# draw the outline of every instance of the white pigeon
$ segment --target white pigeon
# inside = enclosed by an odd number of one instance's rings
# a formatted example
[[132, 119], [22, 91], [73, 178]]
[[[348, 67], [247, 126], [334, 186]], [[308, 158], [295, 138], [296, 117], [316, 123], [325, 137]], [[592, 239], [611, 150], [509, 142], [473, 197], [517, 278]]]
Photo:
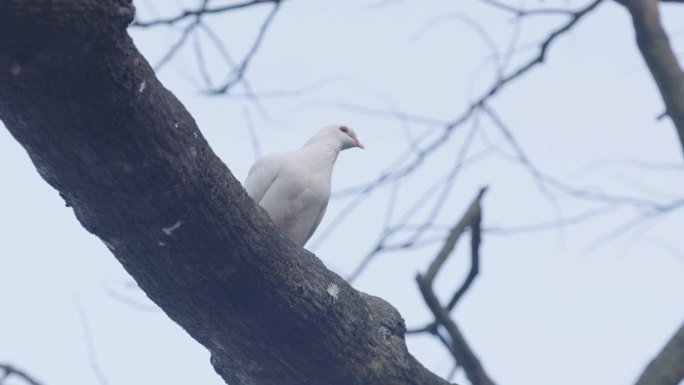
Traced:
[[331, 180], [333, 167], [340, 151], [354, 147], [365, 148], [356, 137], [355, 132], [346, 126], [332, 125], [322, 129], [309, 139], [302, 148], [293, 151], [269, 154], [257, 160], [251, 168], [244, 185], [249, 196], [257, 203], [263, 207], [280, 230], [284, 233], [296, 244], [301, 247], [308, 241], [320, 223], [327, 207], [331, 191]]

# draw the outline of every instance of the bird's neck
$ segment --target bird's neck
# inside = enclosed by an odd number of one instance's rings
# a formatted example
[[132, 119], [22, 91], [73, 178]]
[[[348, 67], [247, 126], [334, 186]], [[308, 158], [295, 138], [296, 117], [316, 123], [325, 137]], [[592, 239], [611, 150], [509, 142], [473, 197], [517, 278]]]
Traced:
[[302, 147], [302, 151], [308, 152], [317, 158], [320, 165], [326, 167], [326, 166], [332, 168], [341, 150], [341, 144], [329, 141], [311, 140]]

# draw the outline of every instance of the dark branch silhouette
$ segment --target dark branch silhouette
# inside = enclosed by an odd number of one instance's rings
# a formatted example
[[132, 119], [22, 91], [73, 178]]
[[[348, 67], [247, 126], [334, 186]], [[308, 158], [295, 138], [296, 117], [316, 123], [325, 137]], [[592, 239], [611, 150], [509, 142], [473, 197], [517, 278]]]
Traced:
[[30, 385], [42, 385], [42, 383], [37, 380], [26, 372], [13, 366], [9, 364], [4, 363], [0, 363], [0, 385], [4, 384], [8, 380], [13, 377], [17, 378], [26, 383]]
[[255, 0], [251, 1], [212, 8], [207, 7], [206, 1], [198, 8], [194, 10], [186, 10], [174, 17], [145, 21], [135, 20], [131, 25], [135, 27], [145, 28], [163, 25], [172, 25], [185, 20], [193, 18], [201, 17], [205, 15], [214, 15], [261, 5], [271, 3], [277, 3], [285, 0]]
[[683, 323], [665, 346], [648, 365], [636, 383], [636, 385], [679, 385], [684, 378], [684, 325]]
[[[209, 7], [209, 0], [203, 0], [200, 6], [194, 10], [186, 10], [174, 17], [145, 21], [134, 21], [130, 26], [138, 28], [147, 28], [161, 26], [173, 26], [181, 22], [190, 21], [183, 29], [178, 39], [161, 58], [154, 67], [155, 71], [159, 71], [164, 66], [170, 62], [173, 58], [186, 44], [191, 37], [193, 38], [195, 55], [202, 77], [207, 88], [207, 92], [213, 94], [226, 94], [235, 86], [240, 83], [245, 83], [245, 74], [251, 62], [256, 55], [279, 9], [282, 0], [257, 0], [218, 7]], [[264, 4], [273, 4], [272, 8], [264, 20], [249, 50], [238, 65], [234, 62], [220, 40], [204, 22], [204, 17], [223, 14], [262, 5]], [[216, 48], [232, 68], [224, 84], [216, 87], [212, 86], [209, 73], [204, 62], [204, 58], [197, 34], [200, 28], [205, 31]], [[245, 85], [247, 93], [251, 95], [251, 86]]]
[[[470, 287], [478, 272], [479, 258], [481, 211], [481, 200], [487, 188], [482, 188], [475, 199], [459, 222], [454, 226], [442, 248], [433, 261], [425, 274], [419, 274], [416, 278], [419, 287], [424, 299], [435, 319], [434, 323], [416, 332], [429, 332], [439, 338], [451, 353], [455, 361], [465, 372], [472, 385], [494, 385], [493, 381], [484, 369], [450, 314], [450, 312], [461, 297]], [[441, 304], [433, 290], [433, 283], [438, 273], [442, 271], [444, 264], [453, 251], [460, 237], [468, 227], [471, 231], [471, 271], [466, 279], [456, 292], [446, 307]], [[440, 326], [446, 331], [448, 338], [440, 334]]]

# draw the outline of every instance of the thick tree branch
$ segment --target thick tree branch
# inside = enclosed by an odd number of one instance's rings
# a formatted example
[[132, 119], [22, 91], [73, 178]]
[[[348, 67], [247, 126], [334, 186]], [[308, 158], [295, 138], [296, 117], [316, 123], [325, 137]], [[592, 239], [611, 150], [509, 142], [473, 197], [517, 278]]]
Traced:
[[631, 14], [636, 34], [637, 44], [657, 84], [666, 106], [666, 112], [672, 120], [676, 128], [682, 149], [684, 152], [684, 75], [670, 44], [668, 37], [661, 23], [658, 5], [659, 0], [617, 0], [626, 7]]
[[[676, 128], [682, 149], [684, 152], [684, 74], [673, 51], [660, 19], [658, 0], [617, 0], [628, 9], [632, 18], [635, 30], [637, 43], [653, 77], [657, 84], [666, 106], [667, 115], [671, 118]], [[664, 348], [647, 367], [637, 382], [637, 385], [676, 385], [684, 380], [684, 323]], [[682, 0], [671, 0], [676, 3]]]
[[407, 351], [404, 340], [404, 323], [397, 311], [383, 300], [356, 291], [306, 250], [296, 247], [278, 231], [263, 211], [259, 210], [224, 164], [217, 158], [180, 102], [158, 82], [151, 67], [135, 48], [125, 29], [134, 16], [128, 0], [5, 0], [0, 3], [0, 118], [27, 152], [41, 176], [63, 196], [84, 228], [99, 237], [148, 295], [163, 311], [210, 351], [215, 369], [230, 385], [374, 384], [393, 385], [445, 385], [445, 381], [426, 370]]
[[684, 324], [682, 324], [675, 334], [666, 345], [659, 353], [649, 364], [636, 383], [636, 385], [677, 385], [684, 381]]

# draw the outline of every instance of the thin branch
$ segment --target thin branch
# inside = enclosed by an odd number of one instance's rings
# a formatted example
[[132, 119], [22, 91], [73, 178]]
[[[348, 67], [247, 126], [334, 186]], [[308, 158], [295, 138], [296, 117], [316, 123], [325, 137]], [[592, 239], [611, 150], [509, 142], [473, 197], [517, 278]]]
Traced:
[[202, 22], [198, 16], [193, 22], [188, 25], [182, 30], [181, 35], [177, 41], [171, 46], [167, 52], [154, 66], [154, 70], [157, 72], [173, 58], [180, 49], [185, 43], [190, 35], [198, 25]]
[[244, 75], [254, 56], [261, 45], [267, 32], [279, 9], [282, 0], [271, 0], [274, 4], [272, 9], [262, 24], [256, 37], [250, 49], [238, 67], [232, 72], [231, 77], [223, 86], [217, 88], [212, 91], [213, 94], [220, 94], [227, 93], [232, 87], [243, 79]]
[[412, 240], [418, 239], [423, 233], [426, 227], [432, 223], [441, 210], [455, 183], [456, 178], [460, 173], [465, 162], [466, 156], [479, 129], [479, 121], [476, 117], [473, 121], [473, 126], [464, 141], [457, 155], [456, 161], [444, 182], [439, 196], [425, 220], [425, 225], [419, 228], [415, 233]]
[[528, 16], [546, 16], [550, 15], [571, 16], [576, 12], [568, 9], [558, 8], [548, 8], [526, 9], [513, 6], [494, 0], [481, 0], [485, 3], [494, 7], [505, 11], [514, 14], [516, 18]]
[[[434, 28], [439, 22], [455, 20], [460, 22], [473, 31], [488, 48], [491, 52], [491, 56], [498, 59], [502, 56], [499, 51], [494, 39], [485, 27], [470, 17], [466, 14], [458, 12], [459, 13], [451, 13], [435, 17], [428, 21], [415, 32], [411, 38], [411, 44], [414, 44], [421, 36], [428, 32], [429, 28]], [[495, 59], [494, 66], [498, 79], [501, 79], [501, 65]]]
[[112, 288], [105, 284], [104, 291], [113, 299], [118, 301], [132, 308], [140, 311], [157, 313], [160, 311], [159, 307], [152, 305], [142, 303], [135, 300], [125, 295], [120, 293], [116, 290]]
[[618, 209], [619, 205], [608, 205], [608, 206], [591, 209], [572, 216], [566, 217], [560, 220], [549, 221], [512, 226], [488, 227], [481, 229], [485, 234], [496, 236], [516, 236], [521, 234], [525, 234], [538, 232], [555, 230], [573, 225], [580, 224], [595, 218], [605, 215]]
[[213, 83], [210, 75], [208, 70], [201, 43], [198, 34], [193, 34], [193, 46], [198, 67], [201, 76], [204, 82], [204, 86], [207, 90], [213, 88]]
[[572, 176], [580, 176], [597, 170], [611, 167], [626, 166], [635, 168], [641, 170], [652, 172], [684, 172], [684, 165], [681, 161], [677, 162], [665, 162], [655, 163], [632, 158], [612, 158], [593, 162], [585, 166], [583, 166], [572, 172]]
[[545, 40], [539, 45], [538, 54], [532, 59], [507, 76], [503, 78], [496, 83], [482, 96], [472, 106], [481, 105], [494, 95], [497, 94], [502, 87], [523, 75], [536, 66], [544, 62], [548, 50], [553, 43], [561, 36], [570, 30], [585, 16], [597, 7], [604, 0], [595, 0], [583, 8], [570, 14], [571, 18], [567, 23], [549, 34]]
[[[352, 80], [356, 80], [355, 78], [349, 75], [340, 74], [338, 75], [333, 75], [300, 88], [287, 90], [281, 90], [261, 91], [255, 92], [252, 94], [260, 99], [299, 98], [300, 97], [305, 96], [327, 86], [332, 83]], [[249, 96], [247, 95], [235, 92], [231, 92], [230, 94], [221, 95], [228, 98], [243, 98]]]
[[[421, 167], [430, 155], [446, 144], [452, 133], [475, 116], [475, 113], [491, 99], [507, 86], [538, 65], [544, 62], [548, 50], [556, 40], [570, 30], [583, 18], [598, 6], [604, 0], [596, 0], [585, 7], [572, 13], [569, 21], [557, 29], [551, 32], [539, 46], [537, 55], [507, 75], [500, 78], [486, 91], [478, 98], [473, 101], [459, 117], [442, 126], [442, 134], [434, 138], [415, 153], [412, 151], [407, 154], [414, 157], [408, 164], [403, 162], [407, 155], [402, 155], [395, 164], [382, 173], [373, 181], [363, 186], [358, 187], [337, 196], [344, 195], [350, 192], [357, 194], [357, 199], [349, 203], [339, 216], [334, 219], [316, 240], [316, 246], [340, 223], [342, 219], [353, 211], [365, 197], [386, 184], [405, 178]], [[601, 194], [592, 194], [565, 188], [574, 193], [576, 197], [588, 199], [609, 199]], [[404, 166], [392, 171], [388, 171], [402, 164]], [[394, 114], [388, 114], [389, 118]]]
[[[204, 23], [200, 23], [199, 27], [207, 36], [225, 62], [229, 67], [234, 69], [238, 66], [236, 62], [228, 51], [220, 37], [214, 32], [212, 28]], [[269, 117], [265, 107], [263, 105], [260, 100], [261, 96], [256, 95], [252, 88], [251, 84], [247, 78], [244, 76], [240, 83], [244, 90], [244, 94], [240, 95], [252, 103], [256, 110], [262, 117], [268, 120]], [[211, 89], [207, 89], [208, 93]]]
[[632, 206], [638, 209], [647, 210], [657, 209], [664, 205], [658, 201], [627, 195], [607, 194], [600, 192], [587, 190], [574, 187], [549, 174], [542, 171], [532, 163], [529, 160], [518, 143], [513, 138], [511, 130], [505, 126], [501, 120], [496, 121], [498, 129], [507, 132], [503, 135], [506, 137], [514, 151], [514, 154], [509, 154], [495, 146], [493, 148], [498, 154], [506, 159], [522, 164], [539, 182], [549, 186], [566, 195], [577, 199], [609, 204], [619, 204], [627, 206]]
[[379, 108], [336, 100], [325, 99], [323, 100], [319, 100], [308, 104], [309, 107], [320, 106], [328, 106], [337, 108], [342, 110], [382, 119], [386, 119], [411, 122], [416, 124], [428, 126], [444, 126], [450, 124], [446, 121], [437, 119], [427, 116], [404, 112], [397, 110], [386, 110]]
[[649, 210], [643, 212], [614, 229], [598, 237], [590, 246], [586, 248], [586, 251], [592, 251], [604, 245], [609, 241], [620, 237], [636, 229], [646, 226], [654, 220], [662, 218], [663, 215], [681, 209], [684, 205], [684, 199], [677, 199], [668, 204], [660, 205]]
[[557, 219], [562, 220], [563, 216], [562, 210], [555, 195], [549, 190], [541, 173], [529, 158], [526, 153], [518, 142], [510, 129], [506, 126], [501, 118], [487, 105], [483, 103], [482, 109], [494, 124], [500, 131], [513, 150], [517, 157], [518, 162], [525, 167], [535, 180], [537, 188], [550, 204], [555, 213]]
[[453, 296], [446, 307], [448, 311], [452, 311], [458, 302], [471, 286], [479, 272], [479, 266], [480, 256], [479, 251], [481, 243], [481, 222], [482, 212], [481, 207], [476, 213], [470, 224], [471, 234], [471, 268], [466, 278], [460, 287]]
[[203, 6], [195, 10], [185, 10], [178, 15], [173, 17], [146, 21], [135, 20], [130, 26], [144, 28], [162, 25], [171, 25], [189, 18], [222, 13], [250, 7], [267, 3], [277, 3], [285, 0], [253, 0], [241, 3], [233, 4], [215, 8], [207, 8]]
[[[428, 202], [432, 195], [439, 191], [438, 186], [447, 184], [453, 179], [454, 171], [471, 165], [484, 158], [489, 155], [489, 151], [482, 151], [479, 153], [471, 156], [470, 158], [462, 159], [455, 163], [451, 171], [447, 177], [428, 187], [424, 193], [415, 202], [398, 220], [399, 225], [385, 227], [371, 252], [367, 254], [349, 276], [347, 279], [351, 283], [359, 277], [374, 258], [381, 253], [401, 249], [417, 248], [426, 242], [419, 242], [418, 238], [428, 230], [434, 227], [434, 223], [429, 220], [415, 226], [407, 226], [409, 220]], [[395, 245], [386, 244], [393, 235], [410, 228], [414, 234], [407, 240]], [[435, 240], [428, 240], [427, 243], [432, 244]], [[363, 196], [359, 196], [357, 200], [362, 199]]]
[[431, 285], [440, 269], [448, 257], [454, 249], [457, 242], [466, 229], [480, 217], [480, 202], [487, 189], [486, 187], [482, 187], [478, 193], [475, 199], [470, 205], [468, 209], [462, 218], [452, 230], [446, 240], [441, 250], [433, 261], [423, 279], [427, 284]]
[[35, 379], [26, 372], [11, 365], [10, 364], [0, 363], [0, 369], [3, 373], [0, 379], [0, 383], [3, 383], [4, 381], [12, 376], [19, 378], [31, 385], [43, 385], [39, 381]]
[[74, 301], [84, 334], [88, 354], [91, 368], [98, 381], [102, 385], [107, 385], [108, 382], [98, 363], [97, 353], [95, 347], [92, 337], [92, 335], [87, 317], [84, 309], [78, 297], [74, 297]]
[[248, 109], [244, 107], [243, 112], [245, 122], [252, 146], [253, 154], [255, 160], [261, 157], [260, 142], [255, 128], [252, 119], [251, 115]]

